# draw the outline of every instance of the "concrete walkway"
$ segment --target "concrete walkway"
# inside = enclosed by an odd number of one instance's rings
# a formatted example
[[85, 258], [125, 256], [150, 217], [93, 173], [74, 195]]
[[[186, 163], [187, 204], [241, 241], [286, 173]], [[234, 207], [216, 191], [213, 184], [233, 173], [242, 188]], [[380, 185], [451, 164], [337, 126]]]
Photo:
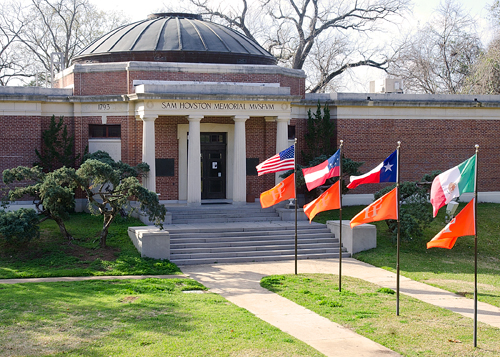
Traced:
[[[294, 261], [280, 261], [278, 262], [267, 262], [236, 264], [221, 264], [186, 266], [180, 267], [184, 273], [208, 287], [210, 291], [219, 294], [235, 304], [251, 312], [261, 319], [277, 327], [298, 339], [303, 341], [327, 356], [397, 356], [398, 354], [382, 346], [304, 308], [259, 286], [261, 278], [268, 275], [294, 273]], [[400, 292], [421, 300], [473, 318], [473, 300], [421, 283], [400, 276]], [[396, 274], [350, 258], [343, 259], [342, 274], [358, 278], [396, 290]], [[338, 260], [324, 259], [320, 260], [298, 260], [298, 273], [323, 273], [338, 274]], [[484, 303], [478, 303], [478, 320], [500, 329], [500, 309]], [[400, 313], [404, 313], [404, 305], [400, 305]]]

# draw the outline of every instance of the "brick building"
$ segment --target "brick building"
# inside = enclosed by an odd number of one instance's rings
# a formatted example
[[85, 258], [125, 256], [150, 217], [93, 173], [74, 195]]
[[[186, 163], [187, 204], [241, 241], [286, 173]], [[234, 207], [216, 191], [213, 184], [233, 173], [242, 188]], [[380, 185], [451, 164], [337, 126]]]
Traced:
[[[500, 201], [500, 184], [497, 180], [500, 124], [500, 96], [373, 94], [305, 94], [305, 72], [279, 67], [272, 56], [255, 43], [230, 29], [202, 20], [198, 15], [176, 14], [156, 14], [145, 20], [121, 27], [93, 43], [73, 60], [72, 66], [56, 75], [54, 88], [0, 87], [0, 171], [20, 165], [30, 165], [36, 161], [35, 148], [41, 149], [41, 134], [48, 126], [51, 115], [64, 116], [70, 132], [75, 135], [75, 152], [82, 153], [88, 145], [89, 151], [106, 150], [115, 159], [134, 165], [142, 161], [150, 164], [151, 172], [142, 184], [160, 195], [160, 201], [196, 205], [205, 200], [223, 199], [236, 204], [256, 197], [275, 184], [276, 175], [256, 176], [255, 165], [290, 145], [294, 132], [302, 148], [308, 109], [315, 110], [318, 101], [330, 104], [332, 118], [337, 124], [337, 140], [344, 139], [346, 157], [366, 163], [361, 170], [367, 172], [395, 150], [397, 141], [402, 141], [401, 158], [401, 180], [419, 180], [424, 173], [451, 168], [474, 154], [474, 144], [479, 144], [479, 187], [483, 200]], [[364, 185], [347, 197], [346, 202], [366, 202], [379, 185]]]

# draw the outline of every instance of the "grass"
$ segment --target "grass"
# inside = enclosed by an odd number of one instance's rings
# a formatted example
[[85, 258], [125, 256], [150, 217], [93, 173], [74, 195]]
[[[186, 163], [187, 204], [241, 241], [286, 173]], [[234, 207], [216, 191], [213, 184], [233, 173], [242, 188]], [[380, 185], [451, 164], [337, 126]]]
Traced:
[[167, 260], [160, 260], [145, 258], [141, 258], [126, 232], [129, 226], [143, 226], [141, 222], [135, 219], [118, 217], [110, 227], [107, 242], [108, 247], [104, 249], [99, 248], [99, 233], [102, 227], [102, 218], [83, 213], [75, 213], [66, 224], [68, 229], [75, 239], [70, 245], [62, 236], [55, 222], [49, 220], [42, 223], [41, 228], [41, 238], [33, 240], [26, 245], [9, 245], [4, 242], [0, 242], [0, 278], [15, 278], [104, 275], [143, 275], [166, 274], [180, 274], [178, 267]]
[[342, 292], [338, 293], [338, 276], [322, 274], [301, 274], [297, 275], [277, 275], [263, 278], [261, 282], [262, 286], [323, 316], [348, 328], [405, 356], [500, 356], [500, 330], [481, 323], [478, 324], [478, 348], [473, 349], [473, 320], [416, 299], [401, 295], [400, 300], [402, 308], [399, 317], [395, 314], [396, 297], [392, 289], [384, 289], [368, 282], [346, 276], [342, 278]]
[[[454, 247], [450, 250], [438, 248], [426, 249], [426, 243], [445, 226], [444, 215], [444, 209], [442, 209], [429, 228], [425, 230], [423, 238], [415, 241], [402, 242], [400, 252], [400, 271], [403, 276], [447, 290], [469, 298], [473, 298], [474, 286], [474, 237], [459, 237]], [[478, 300], [500, 307], [500, 241], [499, 237], [500, 227], [500, 204], [480, 203], [478, 207]], [[395, 272], [397, 252], [396, 245], [387, 229], [385, 222], [375, 222], [377, 229], [377, 248], [355, 254], [355, 258], [373, 265]], [[343, 219], [349, 219], [362, 210], [364, 206], [343, 208]], [[331, 211], [320, 214], [317, 221], [324, 221], [338, 218], [338, 211]], [[464, 207], [462, 203], [460, 209]]]
[[309, 346], [259, 319], [247, 311], [237, 307], [218, 295], [210, 293], [185, 293], [190, 292], [204, 292], [205, 287], [191, 279], [146, 279], [142, 280], [125, 280], [11, 284], [0, 285], [0, 343], [2, 356], [63, 356], [262, 356], [323, 356]]

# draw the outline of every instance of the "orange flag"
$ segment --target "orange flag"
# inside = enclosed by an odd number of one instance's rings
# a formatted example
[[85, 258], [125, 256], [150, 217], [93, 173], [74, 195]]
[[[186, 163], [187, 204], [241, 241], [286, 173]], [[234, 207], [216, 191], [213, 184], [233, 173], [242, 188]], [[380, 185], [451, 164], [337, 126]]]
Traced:
[[271, 189], [260, 194], [260, 200], [262, 208], [266, 208], [288, 199], [295, 198], [294, 173], [286, 178], [277, 185]]
[[361, 224], [389, 219], [398, 219], [397, 187], [388, 193], [383, 196], [371, 204], [358, 214], [352, 219], [350, 224], [351, 228]]
[[461, 210], [459, 214], [448, 223], [432, 240], [427, 243], [427, 249], [435, 247], [450, 249], [453, 247], [458, 237], [470, 235], [475, 235], [475, 226], [474, 203], [474, 198]]
[[315, 215], [323, 211], [331, 210], [340, 208], [339, 190], [340, 180], [339, 180], [317, 198], [308, 204], [304, 206], [304, 212], [311, 222]]

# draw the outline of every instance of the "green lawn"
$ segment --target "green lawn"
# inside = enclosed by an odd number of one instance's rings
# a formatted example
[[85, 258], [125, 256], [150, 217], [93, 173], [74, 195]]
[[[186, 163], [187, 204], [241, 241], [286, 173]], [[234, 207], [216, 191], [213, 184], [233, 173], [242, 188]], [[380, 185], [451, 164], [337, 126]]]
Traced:
[[[445, 226], [444, 207], [426, 231], [422, 239], [410, 242], [402, 242], [400, 252], [400, 271], [403, 276], [426, 283], [472, 298], [474, 289], [474, 240], [471, 236], [458, 238], [454, 247], [450, 250], [438, 248], [426, 249], [426, 243]], [[478, 211], [478, 300], [500, 307], [500, 204], [479, 203]], [[375, 222], [377, 229], [377, 248], [353, 255], [355, 258], [379, 267], [396, 272], [396, 246], [392, 239], [385, 222]], [[363, 206], [343, 208], [343, 219], [349, 219], [365, 207]], [[338, 219], [338, 211], [331, 211], [320, 214], [317, 220], [322, 222], [332, 219]], [[461, 203], [460, 209], [465, 206]]]
[[132, 218], [117, 218], [110, 228], [107, 242], [109, 247], [105, 249], [100, 249], [98, 239], [102, 223], [102, 218], [83, 213], [72, 214], [66, 224], [68, 229], [75, 239], [70, 245], [62, 236], [55, 222], [49, 220], [42, 223], [41, 228], [41, 239], [35, 239], [23, 246], [10, 246], [0, 240], [0, 278], [17, 278], [40, 277], [70, 276], [113, 275], [179, 274], [180, 270], [173, 264], [166, 260], [165, 261], [146, 258], [141, 258], [126, 232], [129, 226], [143, 226], [141, 222]]
[[218, 295], [210, 293], [191, 293], [205, 289], [201, 284], [189, 279], [147, 279], [143, 280], [127, 280], [10, 284], [0, 285], [0, 356], [187, 356], [323, 356], [309, 346], [259, 319], [247, 311], [237, 307]]
[[478, 347], [473, 349], [473, 320], [404, 295], [400, 295], [400, 304], [405, 307], [397, 317], [395, 312], [396, 298], [394, 291], [358, 279], [342, 276], [342, 292], [338, 293], [338, 276], [323, 274], [300, 274], [296, 275], [272, 276], [263, 278], [261, 282], [262, 286], [323, 316], [348, 328], [405, 356], [500, 356], [500, 330], [481, 323], [478, 324]]

